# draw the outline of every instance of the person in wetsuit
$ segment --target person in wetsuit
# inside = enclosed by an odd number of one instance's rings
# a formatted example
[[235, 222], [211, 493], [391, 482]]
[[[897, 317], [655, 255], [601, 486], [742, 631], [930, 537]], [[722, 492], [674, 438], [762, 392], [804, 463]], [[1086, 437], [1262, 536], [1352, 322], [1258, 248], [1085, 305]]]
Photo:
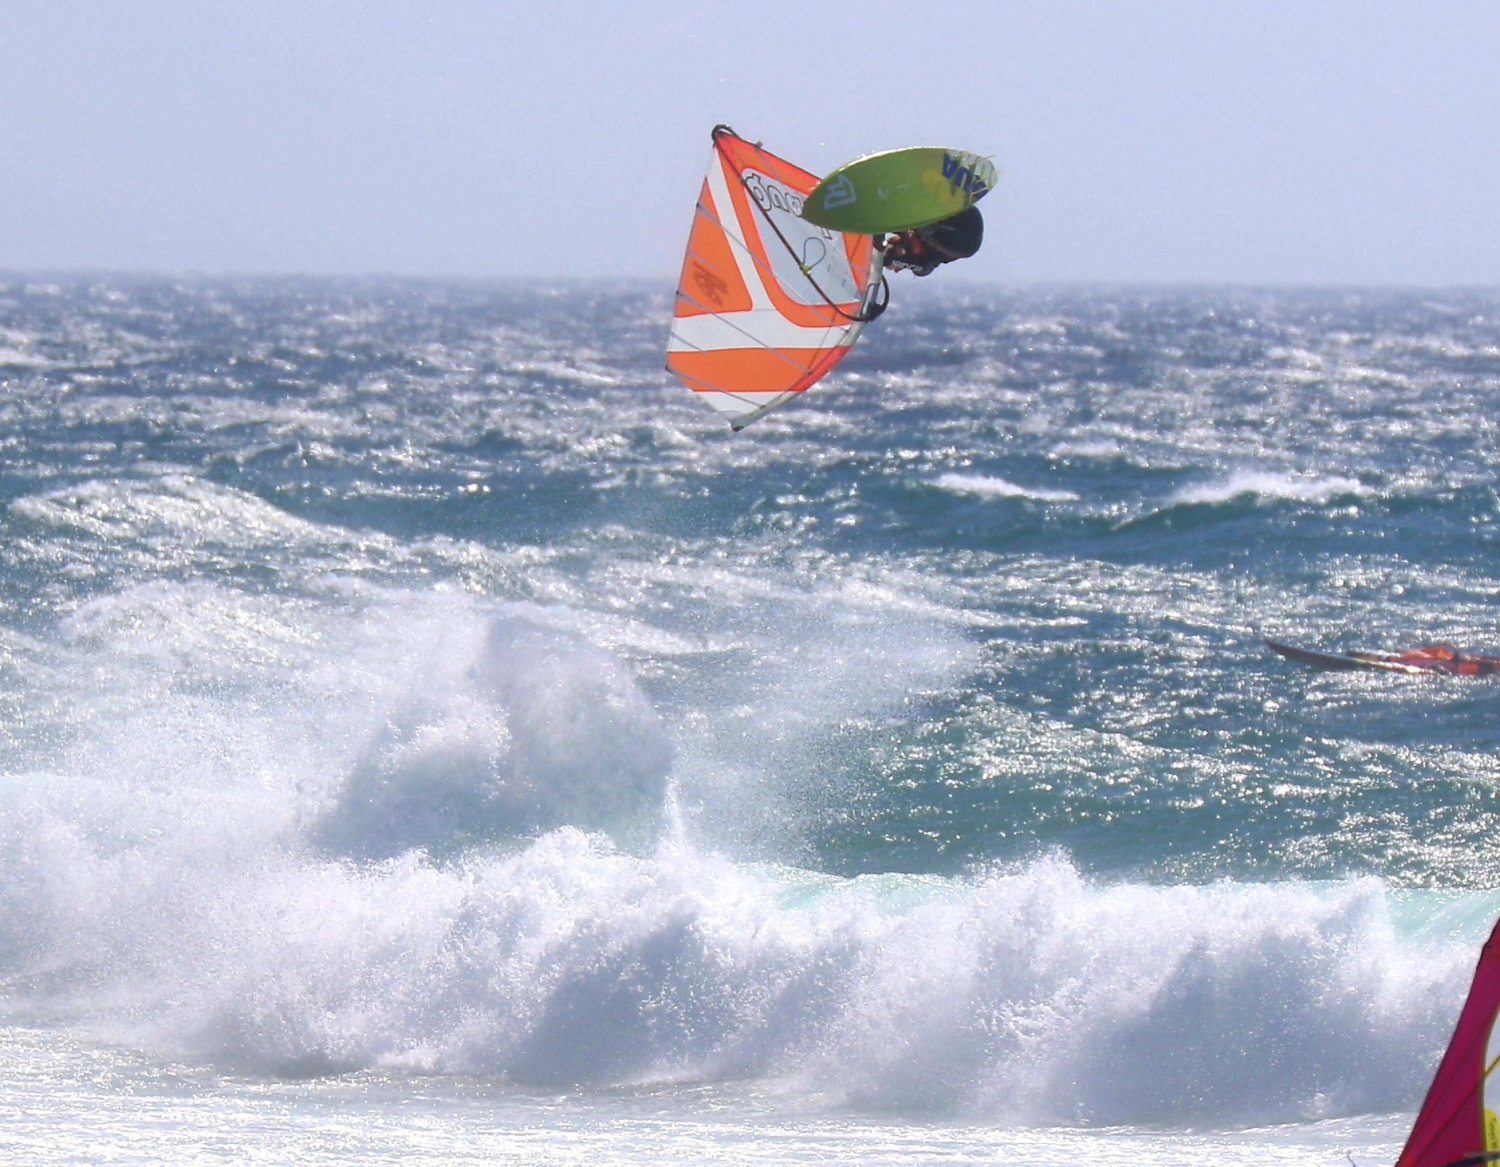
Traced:
[[956, 214], [929, 225], [892, 234], [882, 244], [885, 270], [910, 271], [919, 277], [928, 275], [944, 264], [972, 256], [979, 250], [983, 240], [983, 219], [976, 206], [971, 206]]

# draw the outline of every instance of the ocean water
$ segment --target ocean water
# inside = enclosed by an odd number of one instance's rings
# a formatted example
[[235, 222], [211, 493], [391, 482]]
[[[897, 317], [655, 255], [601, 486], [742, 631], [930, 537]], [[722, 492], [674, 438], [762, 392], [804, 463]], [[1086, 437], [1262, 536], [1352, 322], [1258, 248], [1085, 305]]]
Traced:
[[1500, 683], [1311, 671], [1267, 652], [1263, 634], [1332, 650], [1449, 642], [1499, 651], [1500, 292], [1008, 289], [897, 278], [890, 309], [825, 385], [738, 435], [661, 371], [671, 298], [658, 286], [9, 277], [0, 281], [0, 1161], [23, 1163], [1062, 1164], [1380, 1164], [1393, 1160], [1452, 1025], [1479, 947], [1500, 907]]

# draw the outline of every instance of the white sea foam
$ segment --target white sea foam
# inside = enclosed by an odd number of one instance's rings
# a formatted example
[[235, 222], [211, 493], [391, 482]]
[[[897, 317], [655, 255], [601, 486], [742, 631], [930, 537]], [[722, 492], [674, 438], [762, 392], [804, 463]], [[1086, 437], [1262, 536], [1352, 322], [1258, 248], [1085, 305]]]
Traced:
[[[178, 841], [129, 865], [79, 840], [44, 857], [80, 894], [60, 920], [75, 938], [67, 952], [47, 951], [75, 962], [95, 1011], [133, 1040], [260, 1072], [299, 1074], [378, 1067], [503, 1077], [543, 1088], [766, 1079], [821, 1105], [1028, 1123], [1289, 1122], [1405, 1106], [1418, 1091], [1428, 1059], [1400, 1058], [1401, 1050], [1434, 1048], [1450, 1023], [1472, 949], [1398, 942], [1377, 888], [1093, 888], [1056, 861], [961, 881], [884, 877], [836, 881], [734, 864], [678, 844], [637, 859], [570, 828], [507, 855], [472, 854], [460, 863], [437, 864], [416, 851], [376, 864], [321, 863], [273, 849], [223, 859]], [[8, 886], [7, 900], [35, 908], [36, 886]]]
[[25, 348], [10, 347], [0, 344], [0, 368], [46, 369], [51, 367], [56, 363], [43, 355]]
[[996, 476], [950, 472], [940, 475], [935, 484], [941, 488], [956, 493], [976, 495], [983, 498], [1004, 499], [1020, 499], [1039, 502], [1078, 502], [1078, 496], [1073, 492], [1035, 487], [1027, 487]]
[[[1379, 884], [1180, 887], [1092, 884], [1061, 858], [957, 878], [886, 875], [848, 879], [734, 859], [711, 844], [736, 837], [734, 817], [774, 817], [784, 839], [813, 791], [785, 785], [827, 777], [827, 729], [973, 665], [958, 633], [875, 592], [839, 590], [846, 615], [831, 625], [815, 592], [800, 626], [809, 652], [723, 678], [751, 708], [740, 731], [679, 726], [677, 762], [666, 729], [623, 663], [568, 624], [565, 611], [447, 596], [347, 587], [332, 608], [202, 584], [156, 583], [88, 603], [62, 627], [49, 668], [58, 736], [41, 757], [0, 777], [0, 973], [44, 1011], [85, 1011], [97, 1031], [259, 1072], [286, 1074], [377, 1068], [494, 1075], [537, 1086], [762, 1079], [823, 1105], [1046, 1122], [1288, 1121], [1406, 1105], [1424, 1069], [1399, 1051], [1434, 1048], [1450, 1020], [1475, 937], [1413, 942], [1399, 935]], [[779, 774], [781, 797], [757, 797], [712, 781], [715, 768], [752, 787]], [[680, 816], [669, 788], [717, 808]], [[707, 694], [720, 717], [732, 716], [729, 688]]]
[[696, 1088], [532, 1093], [498, 1088], [489, 1082], [374, 1072], [279, 1082], [225, 1075], [59, 1034], [11, 1027], [0, 1029], [0, 1092], [14, 1104], [0, 1133], [0, 1152], [10, 1162], [46, 1167], [113, 1161], [193, 1163], [294, 1162], [301, 1167], [343, 1167], [351, 1161], [412, 1167], [486, 1167], [497, 1162], [558, 1167], [778, 1167], [789, 1163], [860, 1167], [939, 1163], [952, 1167], [1070, 1167], [1095, 1160], [1123, 1167], [1200, 1167], [1205, 1162], [1243, 1162], [1265, 1167], [1309, 1167], [1338, 1162], [1366, 1165], [1392, 1162], [1405, 1134], [1405, 1116], [1371, 1116], [1296, 1125], [1188, 1133], [1124, 1128], [1004, 1127], [978, 1121], [894, 1121], [888, 1116], [777, 1110], [775, 1089]]
[[[206, 609], [234, 610], [234, 598], [195, 588], [118, 597], [107, 612], [79, 622], [61, 669], [79, 718], [51, 773], [11, 772], [3, 778], [0, 915], [4, 975], [54, 1008], [87, 1009], [111, 1033], [257, 1071], [285, 1074], [378, 1067], [495, 1075], [539, 1086], [765, 1078], [831, 1104], [930, 1114], [973, 1113], [1033, 1122], [1286, 1121], [1405, 1104], [1418, 1086], [1422, 1068], [1395, 1051], [1434, 1046], [1450, 1019], [1472, 942], [1413, 944], [1396, 935], [1379, 885], [1162, 888], [1092, 885], [1059, 859], [958, 879], [886, 876], [845, 879], [732, 861], [671, 830], [645, 851], [625, 851], [591, 826], [662, 803], [668, 758], [655, 717], [617, 661], [516, 611], [390, 598], [300, 648], [299, 615], [256, 600], [238, 611], [264, 638], [259, 655], [216, 660], [197, 623]], [[139, 651], [139, 613], [173, 613], [152, 634], [160, 653]]]
[[155, 551], [167, 545], [194, 547], [216, 542], [242, 549], [257, 545], [286, 546], [329, 542], [334, 529], [302, 520], [244, 491], [228, 489], [190, 474], [171, 474], [140, 480], [96, 480], [16, 500], [12, 506], [16, 513], [55, 529], [75, 529], [119, 545], [142, 545]]
[[1357, 479], [1341, 476], [1305, 476], [1281, 471], [1240, 469], [1221, 478], [1183, 488], [1172, 495], [1168, 501], [1172, 505], [1213, 505], [1248, 496], [1272, 500], [1287, 500], [1325, 505], [1339, 498], [1367, 496], [1371, 490]]
[[1061, 459], [1073, 458], [1082, 459], [1111, 459], [1121, 457], [1124, 449], [1118, 440], [1107, 438], [1092, 438], [1059, 443], [1050, 452], [1051, 457]]

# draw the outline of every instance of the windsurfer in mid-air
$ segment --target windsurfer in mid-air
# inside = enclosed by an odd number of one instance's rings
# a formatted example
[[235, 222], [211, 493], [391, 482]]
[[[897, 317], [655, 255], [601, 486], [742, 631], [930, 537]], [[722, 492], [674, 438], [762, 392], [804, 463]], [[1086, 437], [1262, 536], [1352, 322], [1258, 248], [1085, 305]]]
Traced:
[[927, 226], [895, 233], [886, 238], [882, 245], [885, 270], [910, 271], [918, 277], [929, 275], [941, 265], [973, 256], [982, 244], [984, 227], [982, 217], [977, 207], [971, 205], [963, 211]]

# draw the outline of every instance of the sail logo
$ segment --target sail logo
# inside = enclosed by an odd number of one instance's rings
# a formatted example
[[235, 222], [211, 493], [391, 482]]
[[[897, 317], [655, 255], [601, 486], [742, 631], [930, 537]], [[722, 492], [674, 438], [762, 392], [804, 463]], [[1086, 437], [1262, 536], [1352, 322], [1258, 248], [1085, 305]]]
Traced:
[[729, 290], [729, 286], [727, 282], [700, 262], [694, 262], [693, 282], [704, 297], [716, 306], [722, 305]]
[[840, 175], [836, 180], [826, 186], [822, 202], [823, 211], [831, 211], [854, 204], [858, 197], [857, 190], [848, 175]]
[[943, 176], [955, 190], [963, 191], [976, 199], [988, 190], [988, 184], [979, 173], [976, 165], [950, 153], [944, 153], [942, 167]]
[[744, 184], [757, 204], [766, 212], [781, 211], [800, 216], [804, 202], [803, 196], [790, 190], [783, 185], [753, 171], [746, 171], [743, 177]]

